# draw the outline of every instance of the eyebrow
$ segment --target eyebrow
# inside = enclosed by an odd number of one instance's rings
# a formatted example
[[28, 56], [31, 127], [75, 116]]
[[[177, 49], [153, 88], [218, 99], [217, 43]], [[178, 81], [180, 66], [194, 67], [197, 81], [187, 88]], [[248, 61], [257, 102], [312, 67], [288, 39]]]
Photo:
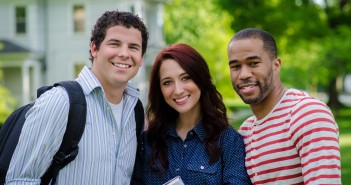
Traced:
[[[250, 56], [244, 59], [247, 60], [252, 60], [256, 59], [260, 59], [262, 58], [256, 55], [252, 56]], [[239, 61], [235, 59], [233, 60], [231, 60], [229, 61], [229, 65], [236, 63], [240, 62]]]
[[255, 56], [251, 56], [246, 58], [246, 60], [260, 59], [262, 58], [256, 55]]
[[[108, 42], [116, 42], [120, 43], [123, 41], [116, 39], [113, 38], [107, 41]], [[129, 43], [127, 44], [135, 47], [142, 48], [140, 47], [142, 46], [137, 43]]]
[[112, 38], [112, 39], [107, 40], [107, 42], [122, 42], [120, 40]]
[[170, 77], [166, 77], [161, 79], [160, 77], [160, 81], [162, 84], [163, 81], [171, 79]]
[[141, 45], [140, 45], [136, 43], [130, 43], [129, 45], [136, 47], [141, 48]]
[[[172, 79], [172, 77], [167, 77], [169, 76], [162, 78], [160, 78], [161, 83], [164, 79], [165, 80]], [[182, 73], [177, 77], [182, 77], [187, 75], [191, 76], [187, 73], [185, 72], [183, 73]]]

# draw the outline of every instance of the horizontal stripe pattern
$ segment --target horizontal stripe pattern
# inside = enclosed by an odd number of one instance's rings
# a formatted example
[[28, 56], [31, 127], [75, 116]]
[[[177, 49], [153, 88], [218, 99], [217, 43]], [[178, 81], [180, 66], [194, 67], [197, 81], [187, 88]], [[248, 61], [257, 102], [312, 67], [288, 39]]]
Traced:
[[[139, 92], [132, 84], [128, 83], [124, 95], [124, 99], [122, 119], [123, 127], [121, 132], [117, 131], [117, 126], [109, 104], [100, 83], [88, 67], [84, 67], [77, 80], [81, 85], [83, 89], [87, 103], [87, 113], [85, 130], [79, 144], [79, 153], [75, 160], [62, 169], [59, 174], [56, 184], [129, 184], [134, 164], [136, 149], [136, 140], [134, 112], [134, 107], [136, 103]], [[47, 92], [37, 99], [35, 105], [27, 114], [27, 119], [24, 125], [17, 148], [12, 159], [6, 179], [8, 184], [40, 184], [40, 178], [45, 172], [52, 160], [52, 158], [60, 146], [67, 123], [69, 105], [69, 101], [67, 93], [62, 87], [57, 87]]]
[[338, 127], [330, 110], [324, 103], [310, 96], [304, 92], [294, 89], [289, 89], [284, 95], [280, 101], [265, 118], [258, 120], [253, 116], [247, 119], [239, 129], [239, 133], [243, 136], [246, 150], [246, 157], [245, 161], [249, 176], [254, 184], [341, 184], [340, 157], [340, 149], [338, 141], [339, 133]]

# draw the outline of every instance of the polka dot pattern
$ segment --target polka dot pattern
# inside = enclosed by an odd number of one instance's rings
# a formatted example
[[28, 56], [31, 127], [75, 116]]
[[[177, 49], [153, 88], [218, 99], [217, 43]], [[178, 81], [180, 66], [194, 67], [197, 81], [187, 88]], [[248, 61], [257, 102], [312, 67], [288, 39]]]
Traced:
[[162, 184], [179, 175], [184, 183], [184, 184], [189, 185], [193, 184], [200, 185], [198, 184], [204, 185], [209, 184], [213, 185], [222, 184], [235, 184], [240, 185], [251, 184], [245, 168], [245, 150], [243, 141], [238, 132], [231, 128], [229, 128], [222, 133], [218, 141], [218, 143], [222, 150], [222, 154], [219, 160], [212, 164], [208, 164], [209, 158], [206, 152], [204, 138], [205, 140], [206, 133], [201, 122], [197, 126], [188, 133], [186, 139], [183, 141], [177, 134], [174, 128], [169, 130], [167, 138], [168, 150], [169, 169], [160, 177], [157, 172], [151, 170], [145, 162], [149, 157], [151, 153], [151, 149], [147, 142], [145, 145], [145, 155], [143, 161], [139, 161], [136, 165], [135, 176], [140, 177], [141, 182], [135, 184]]

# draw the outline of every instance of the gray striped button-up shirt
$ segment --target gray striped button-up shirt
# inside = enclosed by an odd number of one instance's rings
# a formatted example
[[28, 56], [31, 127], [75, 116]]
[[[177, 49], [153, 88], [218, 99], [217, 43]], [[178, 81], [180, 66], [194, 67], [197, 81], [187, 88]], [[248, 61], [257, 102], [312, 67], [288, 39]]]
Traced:
[[[124, 101], [122, 115], [122, 132], [117, 131], [117, 127], [116, 122], [101, 85], [97, 79], [88, 67], [84, 67], [77, 80], [83, 88], [87, 103], [87, 114], [85, 130], [79, 144], [79, 153], [76, 159], [61, 170], [57, 179], [56, 184], [79, 185], [83, 184], [86, 185], [122, 185], [130, 183], [130, 179], [133, 169], [137, 144], [135, 131], [136, 127], [134, 115], [134, 107], [140, 92], [132, 84], [128, 83], [123, 97]], [[48, 91], [41, 96], [27, 114], [27, 118], [20, 137], [18, 145], [12, 158], [6, 179], [7, 184], [40, 184], [40, 178], [49, 166], [53, 156], [56, 152], [61, 144], [68, 120], [69, 101], [67, 92], [60, 86]]]

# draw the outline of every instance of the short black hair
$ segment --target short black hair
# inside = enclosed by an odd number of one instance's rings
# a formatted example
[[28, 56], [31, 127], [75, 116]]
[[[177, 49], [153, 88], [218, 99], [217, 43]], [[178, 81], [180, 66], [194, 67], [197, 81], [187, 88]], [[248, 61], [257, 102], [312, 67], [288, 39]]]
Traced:
[[239, 40], [251, 38], [257, 38], [263, 41], [263, 48], [269, 55], [272, 59], [278, 58], [277, 57], [278, 53], [276, 43], [274, 37], [268, 32], [260, 29], [254, 28], [247, 28], [242, 30], [241, 30], [235, 34], [232, 38], [230, 42], [237, 40]]

